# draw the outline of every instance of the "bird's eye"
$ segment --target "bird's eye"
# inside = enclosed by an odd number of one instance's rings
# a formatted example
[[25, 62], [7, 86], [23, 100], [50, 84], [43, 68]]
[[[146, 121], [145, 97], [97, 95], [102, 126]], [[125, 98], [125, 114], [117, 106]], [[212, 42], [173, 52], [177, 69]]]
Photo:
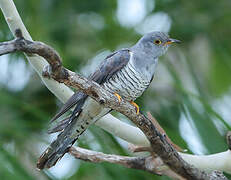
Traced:
[[162, 41], [158, 39], [159, 40], [155, 40], [154, 43], [158, 45], [159, 45], [163, 42]]

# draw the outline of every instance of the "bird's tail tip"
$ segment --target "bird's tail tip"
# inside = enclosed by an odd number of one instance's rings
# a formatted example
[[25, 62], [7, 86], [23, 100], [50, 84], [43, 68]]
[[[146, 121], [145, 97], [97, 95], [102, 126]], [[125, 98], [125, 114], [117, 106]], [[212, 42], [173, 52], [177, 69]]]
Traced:
[[54, 151], [51, 147], [48, 147], [39, 158], [36, 165], [37, 167], [37, 169], [41, 170], [45, 168], [50, 168], [56, 164], [58, 160], [62, 158], [62, 156], [66, 153], [64, 153], [61, 155], [60, 155], [55, 152]]
[[72, 146], [75, 141], [76, 140], [74, 140], [70, 138], [65, 139], [64, 143], [62, 140], [60, 143], [59, 138], [53, 142], [43, 153], [39, 158], [36, 165], [39, 170], [41, 170], [45, 168], [50, 168], [56, 164], [64, 155], [64, 154], [68, 152], [70, 147]]

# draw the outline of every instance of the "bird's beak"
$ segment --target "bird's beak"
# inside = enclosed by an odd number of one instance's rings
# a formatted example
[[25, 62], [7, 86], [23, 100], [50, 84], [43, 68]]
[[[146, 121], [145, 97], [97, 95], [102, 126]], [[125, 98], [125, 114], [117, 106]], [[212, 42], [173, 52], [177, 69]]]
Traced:
[[165, 44], [166, 45], [168, 45], [174, 43], [181, 43], [181, 41], [176, 39], [169, 38]]

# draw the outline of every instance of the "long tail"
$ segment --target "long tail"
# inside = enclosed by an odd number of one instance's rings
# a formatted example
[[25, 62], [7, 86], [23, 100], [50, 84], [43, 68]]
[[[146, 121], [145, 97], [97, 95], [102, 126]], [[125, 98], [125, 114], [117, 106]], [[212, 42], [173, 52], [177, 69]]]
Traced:
[[58, 139], [53, 142], [39, 158], [37, 164], [37, 168], [40, 169], [49, 168], [55, 165], [59, 159], [61, 159], [68, 150], [77, 139], [66, 138], [65, 143], [66, 144], [60, 144], [60, 141]]
[[56, 140], [51, 143], [51, 144], [40, 157], [38, 160], [37, 164], [37, 168], [40, 169], [49, 168], [55, 165], [59, 159], [61, 159], [66, 152], [68, 152], [69, 149], [83, 132], [92, 124], [97, 120], [103, 116], [111, 111], [111, 109], [105, 108], [104, 108], [98, 104], [98, 103], [91, 99], [88, 99], [84, 105], [83, 109], [79, 112], [77, 116], [71, 116], [70, 122], [58, 136]]
[[88, 126], [84, 126], [86, 127], [81, 129], [83, 121], [77, 122], [77, 120], [82, 110], [81, 110], [84, 103], [87, 97], [88, 96], [81, 92], [76, 92], [64, 105], [61, 109], [54, 117], [51, 122], [52, 122], [58, 118], [63, 114], [73, 107], [75, 105], [76, 105], [75, 109], [70, 118], [68, 118], [60, 122], [54, 127], [49, 130], [49, 133], [58, 132], [58, 131], [62, 131], [58, 136], [56, 140], [51, 143], [50, 145], [39, 158], [37, 164], [37, 168], [41, 169], [48, 168], [49, 168], [55, 165], [57, 161], [63, 157], [63, 156], [74, 143], [82, 133], [86, 130]]
[[[65, 129], [64, 131], [59, 134], [56, 140], [52, 142], [49, 146], [39, 158], [37, 162], [37, 168], [40, 169], [49, 168], [55, 165], [59, 159], [61, 159], [64, 155], [74, 143], [78, 138], [87, 128], [87, 127], [78, 131], [78, 134], [72, 135], [71, 133], [73, 128], [70, 123]], [[78, 118], [76, 117], [75, 117], [76, 119]]]

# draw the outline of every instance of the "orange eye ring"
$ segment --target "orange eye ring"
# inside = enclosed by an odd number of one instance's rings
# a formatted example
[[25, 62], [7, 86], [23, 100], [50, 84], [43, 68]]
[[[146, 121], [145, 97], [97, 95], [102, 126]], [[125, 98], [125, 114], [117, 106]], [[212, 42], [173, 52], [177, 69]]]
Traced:
[[158, 45], [159, 45], [163, 42], [162, 41], [158, 39], [153, 42]]

